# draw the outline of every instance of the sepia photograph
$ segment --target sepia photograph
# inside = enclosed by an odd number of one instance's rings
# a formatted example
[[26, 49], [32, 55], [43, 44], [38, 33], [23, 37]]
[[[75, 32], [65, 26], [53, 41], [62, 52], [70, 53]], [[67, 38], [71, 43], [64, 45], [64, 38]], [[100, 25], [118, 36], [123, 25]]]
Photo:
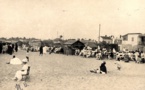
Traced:
[[0, 0], [0, 90], [145, 90], [145, 0]]

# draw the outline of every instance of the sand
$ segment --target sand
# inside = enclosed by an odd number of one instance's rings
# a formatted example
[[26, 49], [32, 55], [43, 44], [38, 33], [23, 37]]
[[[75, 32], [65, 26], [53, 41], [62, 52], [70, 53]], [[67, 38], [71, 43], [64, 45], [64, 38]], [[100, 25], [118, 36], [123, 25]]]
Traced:
[[[98, 68], [102, 62], [102, 60], [97, 60], [94, 58], [85, 58], [78, 56], [68, 56], [60, 54], [50, 54], [52, 55], [47, 54], [40, 57], [38, 52], [30, 52], [29, 56], [30, 60], [29, 64], [31, 67], [30, 75], [30, 79], [26, 82], [29, 86], [25, 88], [22, 82], [20, 82], [21, 87], [25, 90], [145, 90], [145, 64], [138, 64], [134, 62], [126, 63], [122, 61], [120, 63], [122, 67], [121, 71], [117, 70], [117, 66], [113, 63], [118, 62], [114, 60], [105, 60], [107, 64], [106, 65], [108, 70], [108, 74], [105, 75], [99, 74], [90, 73], [90, 70]], [[16, 71], [21, 69], [22, 65], [11, 65], [5, 64], [13, 57], [10, 55], [4, 54], [0, 54], [0, 90], [16, 90], [15, 86], [16, 82], [11, 79], [14, 77]], [[27, 51], [20, 51], [14, 54], [16, 55], [16, 56], [21, 59], [21, 60], [25, 58], [26, 52]]]

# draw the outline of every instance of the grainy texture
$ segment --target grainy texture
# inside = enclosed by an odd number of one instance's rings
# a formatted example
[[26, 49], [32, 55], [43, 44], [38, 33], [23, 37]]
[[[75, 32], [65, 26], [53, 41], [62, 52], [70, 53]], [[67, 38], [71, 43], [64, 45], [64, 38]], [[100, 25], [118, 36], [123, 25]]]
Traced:
[[[40, 57], [38, 52], [31, 52], [30, 55], [30, 60], [29, 64], [31, 65], [30, 78], [30, 80], [26, 83], [30, 86], [24, 87], [22, 83], [21, 86], [24, 90], [76, 90], [144, 90], [145, 88], [145, 64], [137, 64], [133, 62], [128, 63], [124, 63], [122, 60], [120, 63], [122, 67], [121, 71], [118, 71], [116, 66], [114, 63], [117, 61], [113, 60], [106, 60], [106, 65], [108, 69], [108, 73], [109, 74], [105, 75], [90, 73], [89, 70], [90, 70], [98, 68], [102, 62], [101, 60], [95, 60], [95, 58], [84, 58], [77, 56], [69, 56], [58, 54], [52, 54], [50, 55], [48, 54]], [[16, 82], [11, 79], [14, 75], [17, 70], [21, 69], [22, 65], [10, 65], [4, 64], [13, 56], [7, 55], [2, 55], [1, 53], [0, 58], [0, 72], [1, 70], [0, 77], [0, 90], [16, 90], [15, 86]], [[22, 60], [25, 56], [26, 52], [24, 51], [20, 51], [14, 54]]]

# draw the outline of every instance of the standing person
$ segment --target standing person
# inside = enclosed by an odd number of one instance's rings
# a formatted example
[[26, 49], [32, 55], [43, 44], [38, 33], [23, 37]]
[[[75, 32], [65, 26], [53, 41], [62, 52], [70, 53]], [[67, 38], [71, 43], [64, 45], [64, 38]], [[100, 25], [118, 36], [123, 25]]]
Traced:
[[40, 55], [43, 55], [43, 46], [40, 46], [39, 53], [40, 51]]
[[4, 44], [0, 43], [0, 53], [2, 53], [3, 49], [3, 45]]
[[114, 59], [114, 54], [112, 50], [110, 53], [111, 60], [112, 59]]
[[69, 53], [69, 48], [70, 47], [66, 46], [66, 54], [68, 57]]
[[47, 52], [47, 47], [45, 45], [43, 48], [43, 54], [46, 54]]
[[13, 44], [11, 44], [12, 50], [13, 53], [15, 50], [15, 45]]
[[12, 55], [13, 52], [12, 45], [8, 45], [7, 53], [11, 55]]
[[135, 58], [136, 62], [137, 62], [139, 54], [140, 53], [136, 51], [135, 54]]
[[101, 64], [100, 69], [100, 73], [103, 74], [107, 74], [107, 69], [105, 65], [106, 65], [106, 62], [105, 61]]
[[29, 50], [27, 50], [26, 55], [27, 56], [29, 56]]
[[11, 44], [10, 47], [10, 55], [12, 55], [14, 50], [13, 48], [14, 48], [13, 44]]
[[7, 43], [5, 46], [3, 43], [2, 51], [3, 49], [2, 53], [4, 54], [7, 53], [8, 47]]
[[18, 49], [18, 44], [16, 42], [15, 46], [15, 50], [17, 53]]

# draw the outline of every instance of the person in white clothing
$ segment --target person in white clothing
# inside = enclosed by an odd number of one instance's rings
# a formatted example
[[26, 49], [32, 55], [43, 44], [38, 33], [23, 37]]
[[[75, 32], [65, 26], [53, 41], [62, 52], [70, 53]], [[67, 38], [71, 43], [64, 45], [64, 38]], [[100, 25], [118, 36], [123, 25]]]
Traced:
[[137, 61], [138, 60], [139, 52], [135, 52], [135, 60]]
[[10, 62], [7, 62], [7, 64], [19, 65], [22, 64], [22, 61], [14, 55], [12, 59], [11, 58]]
[[22, 61], [24, 65], [23, 66], [21, 70], [17, 71], [14, 78], [13, 79], [13, 80], [20, 81], [22, 80], [24, 74], [25, 75], [26, 75], [29, 67], [31, 67], [27, 64], [28, 60], [27, 59], [23, 59]]
[[47, 47], [45, 45], [43, 48], [43, 54], [46, 54], [47, 52]]

